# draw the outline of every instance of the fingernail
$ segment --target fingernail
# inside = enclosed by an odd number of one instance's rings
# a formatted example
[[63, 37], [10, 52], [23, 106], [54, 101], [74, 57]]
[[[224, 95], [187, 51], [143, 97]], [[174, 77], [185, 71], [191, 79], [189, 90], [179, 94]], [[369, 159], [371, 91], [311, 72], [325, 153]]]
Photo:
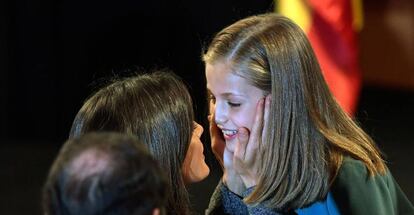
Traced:
[[239, 135], [245, 137], [243, 136], [247, 136], [247, 131], [244, 129], [239, 129], [239, 132], [238, 130]]

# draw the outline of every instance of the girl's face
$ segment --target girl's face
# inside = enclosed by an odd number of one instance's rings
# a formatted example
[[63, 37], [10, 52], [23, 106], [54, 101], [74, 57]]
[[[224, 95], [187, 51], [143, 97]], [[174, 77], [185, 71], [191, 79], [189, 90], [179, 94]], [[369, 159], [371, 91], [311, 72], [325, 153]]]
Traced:
[[237, 140], [237, 132], [239, 128], [244, 127], [251, 131], [256, 111], [257, 105], [260, 99], [264, 97], [264, 92], [258, 88], [253, 86], [245, 79], [231, 73], [230, 65], [220, 62], [213, 64], [206, 64], [206, 71], [207, 87], [211, 97], [210, 100], [211, 109], [210, 110], [215, 112], [215, 121], [217, 125], [221, 130], [226, 143], [226, 147], [230, 152], [234, 152]]
[[200, 138], [203, 132], [203, 127], [194, 121], [194, 128], [191, 141], [184, 161], [183, 168], [183, 172], [184, 180], [188, 183], [192, 183], [197, 182], [202, 180], [208, 176], [210, 171], [209, 168], [205, 162], [205, 157], [203, 153], [204, 148]]

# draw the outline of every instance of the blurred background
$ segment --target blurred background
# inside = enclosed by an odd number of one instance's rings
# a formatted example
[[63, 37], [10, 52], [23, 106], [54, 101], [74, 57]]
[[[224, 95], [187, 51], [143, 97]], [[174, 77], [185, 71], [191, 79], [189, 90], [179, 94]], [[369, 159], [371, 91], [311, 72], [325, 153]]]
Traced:
[[[36, 0], [1, 0], [0, 8], [0, 214], [40, 214], [40, 191], [48, 170], [59, 148], [66, 139], [73, 119], [85, 99], [103, 82], [111, 76], [124, 76], [134, 71], [168, 67], [181, 76], [188, 85], [193, 98], [197, 120], [205, 127], [205, 152], [207, 161], [212, 169], [211, 175], [201, 183], [189, 186], [195, 210], [201, 214], [207, 206], [209, 197], [221, 174], [218, 166], [211, 152], [207, 135], [207, 113], [204, 70], [200, 57], [203, 50], [215, 33], [237, 20], [253, 14], [278, 11], [288, 14], [281, 2], [267, 0], [257, 1], [238, 0], [180, 1], [155, 0], [149, 1], [123, 0], [114, 1], [104, 0]], [[353, 72], [343, 73], [345, 78], [328, 80], [333, 91], [342, 85], [346, 95], [352, 95], [344, 104], [349, 111], [378, 144], [384, 153], [392, 173], [410, 200], [414, 202], [414, 138], [410, 138], [414, 131], [414, 13], [414, 2], [410, 0], [359, 0], [359, 13], [350, 15], [342, 14], [340, 18], [353, 21], [350, 37], [344, 39], [350, 53]], [[327, 38], [318, 40], [316, 36], [327, 35], [325, 30], [334, 28], [325, 28], [318, 30], [318, 23], [330, 16], [328, 7], [316, 7], [336, 0], [312, 0], [305, 4], [307, 13], [298, 13], [294, 16], [304, 17], [308, 20], [297, 21], [309, 36], [317, 52], [321, 53], [321, 63], [335, 61], [336, 54], [328, 55], [319, 46], [326, 45]], [[334, 36], [350, 25], [343, 25], [338, 32], [330, 31]], [[344, 1], [337, 2], [351, 2], [355, 5], [356, 0]], [[293, 6], [294, 12], [301, 11]], [[352, 77], [348, 83], [346, 77]]]

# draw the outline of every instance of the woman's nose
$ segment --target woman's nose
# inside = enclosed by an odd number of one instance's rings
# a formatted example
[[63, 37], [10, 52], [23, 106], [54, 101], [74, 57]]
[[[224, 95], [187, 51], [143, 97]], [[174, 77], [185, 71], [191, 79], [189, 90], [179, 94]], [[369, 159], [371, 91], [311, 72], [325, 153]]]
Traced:
[[204, 130], [204, 129], [199, 123], [195, 122], [194, 122], [196, 129], [195, 129], [198, 134], [198, 136], [201, 136], [203, 134]]

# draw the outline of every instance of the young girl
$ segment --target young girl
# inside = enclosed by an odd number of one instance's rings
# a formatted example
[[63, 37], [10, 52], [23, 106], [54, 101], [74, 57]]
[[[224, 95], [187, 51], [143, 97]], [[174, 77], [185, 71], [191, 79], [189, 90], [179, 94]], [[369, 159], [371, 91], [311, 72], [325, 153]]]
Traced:
[[70, 137], [78, 137], [88, 132], [95, 131], [115, 131], [130, 134], [138, 137], [139, 141], [147, 145], [151, 153], [160, 164], [167, 177], [169, 186], [168, 203], [166, 208], [167, 214], [191, 214], [188, 193], [184, 184], [200, 181], [208, 176], [209, 168], [204, 161], [203, 148], [200, 137], [203, 132], [203, 128], [193, 121], [193, 111], [191, 98], [184, 84], [175, 76], [169, 73], [156, 72], [151, 74], [145, 74], [114, 81], [113, 83], [100, 89], [87, 100], [78, 113], [72, 125]]
[[211, 125], [212, 147], [224, 167], [224, 175], [211, 200], [207, 214], [225, 213], [234, 214], [256, 213], [261, 214], [276, 213], [322, 214], [414, 214], [414, 208], [400, 189], [387, 168], [378, 149], [372, 140], [339, 106], [329, 91], [316, 58], [309, 42], [300, 28], [287, 18], [274, 14], [264, 14], [243, 19], [227, 27], [216, 35], [203, 57], [206, 67], [207, 88], [211, 95]]

